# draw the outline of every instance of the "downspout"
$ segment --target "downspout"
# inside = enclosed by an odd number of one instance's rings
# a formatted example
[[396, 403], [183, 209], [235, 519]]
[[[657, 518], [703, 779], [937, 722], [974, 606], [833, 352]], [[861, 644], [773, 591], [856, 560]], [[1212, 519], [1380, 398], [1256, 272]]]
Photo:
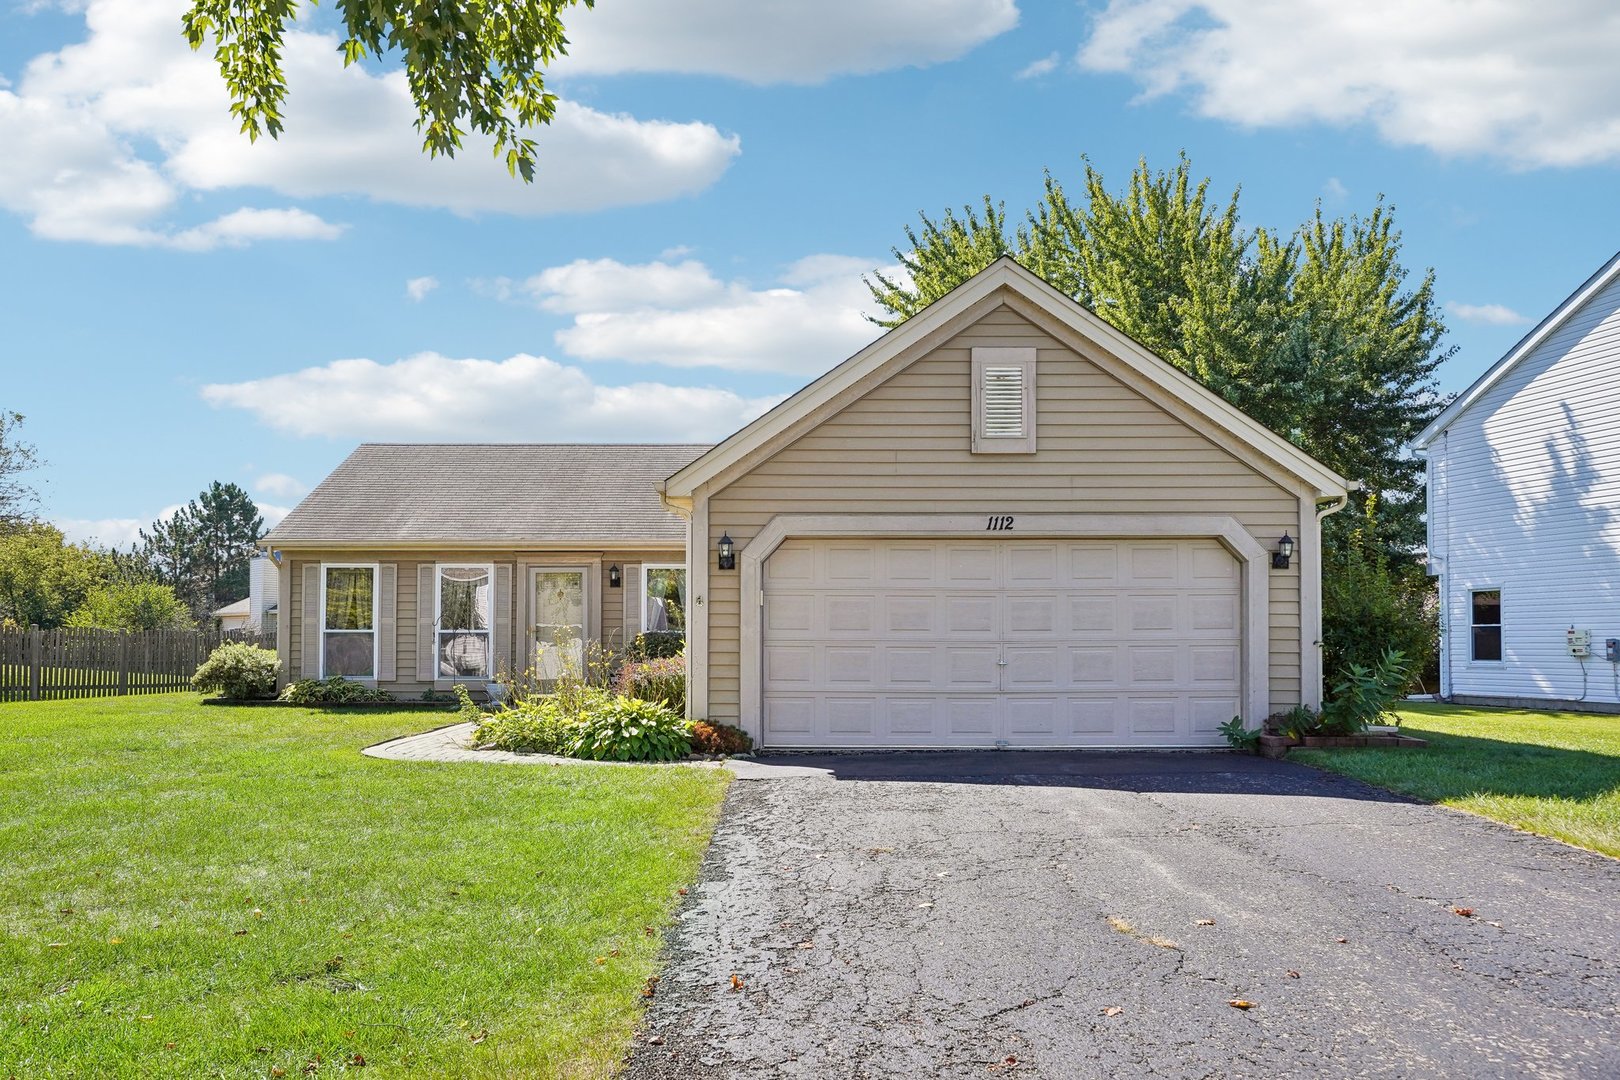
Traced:
[[[1323, 547], [1322, 540], [1322, 521], [1327, 517], [1340, 511], [1347, 505], [1349, 492], [1359, 490], [1362, 486], [1359, 481], [1353, 481], [1348, 484], [1345, 493], [1329, 501], [1316, 504], [1314, 548], [1318, 562], [1318, 573], [1320, 576]], [[1318, 624], [1315, 628], [1315, 645], [1318, 651], [1318, 672], [1323, 684], [1319, 689], [1319, 700], [1325, 697], [1327, 673], [1322, 662], [1323, 631], [1321, 623], [1324, 605], [1319, 602], [1317, 614]]]

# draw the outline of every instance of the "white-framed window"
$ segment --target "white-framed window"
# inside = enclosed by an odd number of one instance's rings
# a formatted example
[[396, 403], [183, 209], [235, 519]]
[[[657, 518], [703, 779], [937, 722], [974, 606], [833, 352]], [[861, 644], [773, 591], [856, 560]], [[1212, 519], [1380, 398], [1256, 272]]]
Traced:
[[494, 569], [492, 564], [448, 563], [436, 565], [436, 643], [435, 650], [437, 678], [445, 679], [489, 678], [491, 672], [491, 631], [493, 623], [493, 591]]
[[1498, 662], [1503, 660], [1502, 639], [1503, 627], [1501, 593], [1499, 589], [1470, 590], [1470, 657], [1473, 661]]
[[322, 613], [321, 677], [339, 676], [355, 679], [375, 679], [377, 669], [377, 636], [378, 606], [377, 585], [378, 565], [374, 563], [323, 563], [322, 567], [320, 608]]
[[1036, 452], [1036, 349], [1027, 347], [977, 347], [972, 350], [972, 453], [1029, 453]]
[[678, 564], [644, 564], [642, 568], [643, 586], [643, 606], [641, 628], [644, 632], [659, 632], [666, 631], [686, 633], [687, 587], [686, 566]]

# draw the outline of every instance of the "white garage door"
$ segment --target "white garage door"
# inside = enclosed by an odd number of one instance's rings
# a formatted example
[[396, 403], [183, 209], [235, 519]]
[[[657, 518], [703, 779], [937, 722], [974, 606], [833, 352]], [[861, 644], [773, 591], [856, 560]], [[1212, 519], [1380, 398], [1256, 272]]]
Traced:
[[1162, 746], [1221, 745], [1217, 726], [1240, 712], [1240, 577], [1238, 562], [1217, 542], [1200, 540], [797, 540], [785, 542], [766, 562], [763, 661], [764, 744], [773, 747], [945, 746]]

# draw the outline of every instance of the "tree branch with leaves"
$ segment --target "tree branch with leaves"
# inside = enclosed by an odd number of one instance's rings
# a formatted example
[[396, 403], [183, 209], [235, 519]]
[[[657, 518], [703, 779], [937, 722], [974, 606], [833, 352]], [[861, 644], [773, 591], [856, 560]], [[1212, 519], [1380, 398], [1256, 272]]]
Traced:
[[[428, 155], [454, 157], [469, 129], [491, 139], [495, 157], [504, 157], [508, 172], [533, 182], [537, 143], [522, 133], [552, 121], [558, 99], [545, 88], [544, 70], [567, 51], [563, 12], [579, 3], [592, 8], [591, 0], [334, 0], [346, 33], [339, 49], [345, 68], [366, 58], [399, 54], [418, 113], [415, 125]], [[185, 38], [195, 51], [212, 39], [215, 58], [232, 99], [230, 110], [251, 142], [264, 133], [275, 139], [285, 129], [283, 112], [289, 92], [282, 61], [286, 33], [298, 14], [297, 0], [195, 0], [182, 19]]]

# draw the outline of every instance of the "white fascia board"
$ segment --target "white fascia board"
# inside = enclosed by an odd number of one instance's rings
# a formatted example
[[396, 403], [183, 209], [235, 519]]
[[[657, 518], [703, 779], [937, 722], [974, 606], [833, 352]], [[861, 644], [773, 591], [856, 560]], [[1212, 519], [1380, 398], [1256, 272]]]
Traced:
[[1410, 445], [1416, 451], [1426, 450], [1434, 440], [1480, 398], [1505, 377], [1620, 274], [1620, 253], [1617, 253], [1472, 384], [1413, 439]]

